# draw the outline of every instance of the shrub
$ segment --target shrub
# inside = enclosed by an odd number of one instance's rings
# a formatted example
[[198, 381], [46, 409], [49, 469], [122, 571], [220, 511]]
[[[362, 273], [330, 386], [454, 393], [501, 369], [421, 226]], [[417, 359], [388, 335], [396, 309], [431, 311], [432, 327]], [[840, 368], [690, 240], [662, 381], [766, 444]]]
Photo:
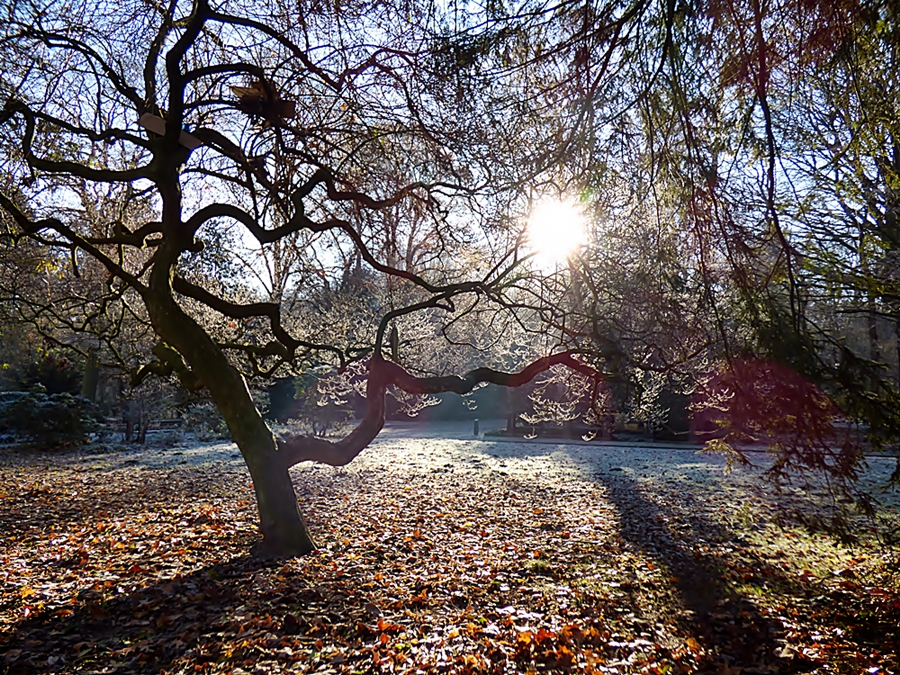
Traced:
[[29, 394], [27, 392], [13, 391], [9, 392], [0, 392], [0, 434], [7, 435], [11, 435], [12, 431], [10, 425], [15, 417], [9, 413], [8, 409]]
[[184, 430], [190, 433], [194, 433], [201, 440], [205, 441], [227, 439], [230, 435], [223, 417], [211, 402], [203, 401], [189, 406], [182, 415], [184, 422]]
[[33, 361], [25, 366], [19, 377], [18, 387], [28, 390], [32, 389], [35, 385], [42, 385], [49, 395], [65, 393], [75, 394], [80, 391], [82, 379], [81, 370], [63, 355], [50, 351], [39, 350]]
[[78, 445], [86, 441], [89, 433], [98, 429], [102, 417], [99, 408], [89, 400], [66, 393], [47, 394], [38, 391], [28, 393], [8, 392], [0, 401], [0, 430], [21, 441], [25, 441], [38, 446], [52, 447]]

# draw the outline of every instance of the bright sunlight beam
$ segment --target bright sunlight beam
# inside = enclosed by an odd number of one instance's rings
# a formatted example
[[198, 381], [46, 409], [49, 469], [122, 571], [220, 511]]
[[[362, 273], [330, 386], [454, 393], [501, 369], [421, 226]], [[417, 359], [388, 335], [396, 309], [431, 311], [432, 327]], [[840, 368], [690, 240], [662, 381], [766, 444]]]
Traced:
[[573, 202], [554, 200], [547, 200], [539, 203], [533, 210], [528, 220], [527, 229], [527, 245], [535, 254], [535, 265], [545, 270], [551, 270], [565, 260], [586, 242], [586, 227], [584, 214]]

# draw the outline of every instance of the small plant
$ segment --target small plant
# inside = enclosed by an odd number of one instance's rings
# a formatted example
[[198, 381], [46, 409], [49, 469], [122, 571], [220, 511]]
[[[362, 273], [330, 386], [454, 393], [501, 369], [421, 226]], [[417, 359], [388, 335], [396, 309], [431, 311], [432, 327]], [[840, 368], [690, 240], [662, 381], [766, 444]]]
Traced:
[[749, 502], [745, 502], [734, 512], [734, 520], [737, 525], [744, 528], [749, 528], [757, 521], [752, 510]]
[[524, 568], [527, 573], [538, 576], [553, 576], [554, 572], [551, 564], [546, 559], [534, 559], [526, 562]]

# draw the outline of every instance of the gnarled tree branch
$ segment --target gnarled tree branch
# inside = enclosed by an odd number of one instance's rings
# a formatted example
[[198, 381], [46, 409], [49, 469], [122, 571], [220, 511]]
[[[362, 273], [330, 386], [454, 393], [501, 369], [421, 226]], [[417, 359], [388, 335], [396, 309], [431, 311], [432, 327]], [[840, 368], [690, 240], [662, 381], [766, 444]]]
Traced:
[[603, 376], [589, 365], [574, 358], [572, 352], [565, 352], [537, 359], [519, 372], [509, 373], [488, 368], [478, 368], [462, 376], [416, 377], [397, 364], [374, 355], [369, 362], [369, 378], [367, 384], [367, 405], [366, 412], [356, 429], [343, 439], [336, 442], [297, 435], [283, 439], [279, 442], [279, 451], [285, 464], [289, 467], [304, 461], [311, 461], [336, 466], [346, 465], [356, 457], [377, 435], [383, 427], [385, 411], [385, 394], [388, 386], [392, 385], [412, 394], [430, 394], [453, 392], [461, 395], [469, 392], [479, 383], [490, 383], [510, 387], [520, 386], [529, 382], [542, 372], [555, 365], [563, 365], [597, 381]]

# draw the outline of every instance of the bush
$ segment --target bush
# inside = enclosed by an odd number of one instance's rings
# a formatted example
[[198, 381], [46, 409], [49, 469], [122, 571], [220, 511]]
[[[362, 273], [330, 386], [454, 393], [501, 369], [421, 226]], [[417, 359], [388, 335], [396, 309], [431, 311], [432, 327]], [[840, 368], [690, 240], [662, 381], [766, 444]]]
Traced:
[[10, 435], [16, 439], [40, 446], [51, 447], [79, 445], [87, 441], [88, 434], [98, 429], [102, 418], [99, 408], [89, 400], [66, 393], [47, 394], [42, 392], [6, 392], [0, 400], [0, 431]]
[[230, 435], [224, 419], [213, 403], [204, 401], [192, 405], [186, 409], [182, 416], [185, 431], [194, 434], [201, 440], [206, 441], [228, 439]]
[[82, 375], [80, 369], [63, 355], [49, 351], [39, 350], [33, 361], [25, 366], [19, 377], [18, 387], [30, 391], [34, 386], [41, 385], [49, 395], [66, 393], [75, 394], [81, 390]]
[[14, 416], [9, 413], [8, 409], [28, 395], [28, 392], [13, 391], [8, 392], [0, 392], [0, 434], [7, 435], [11, 435], [12, 431], [9, 425], [14, 421]]

